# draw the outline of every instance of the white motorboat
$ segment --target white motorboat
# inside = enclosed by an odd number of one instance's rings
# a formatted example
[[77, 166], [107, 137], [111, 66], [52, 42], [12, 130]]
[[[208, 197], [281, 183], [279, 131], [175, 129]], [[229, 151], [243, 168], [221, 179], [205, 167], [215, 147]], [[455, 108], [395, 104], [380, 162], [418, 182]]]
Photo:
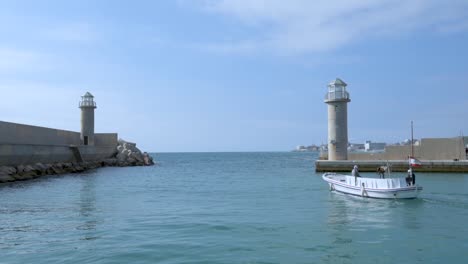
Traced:
[[335, 191], [358, 196], [373, 198], [380, 198], [387, 199], [392, 198], [403, 199], [416, 198], [423, 189], [421, 186], [415, 185], [408, 185], [404, 177], [396, 178], [388, 178], [384, 179], [356, 177], [352, 176], [333, 173], [325, 173], [322, 177], [329, 185], [331, 191]]

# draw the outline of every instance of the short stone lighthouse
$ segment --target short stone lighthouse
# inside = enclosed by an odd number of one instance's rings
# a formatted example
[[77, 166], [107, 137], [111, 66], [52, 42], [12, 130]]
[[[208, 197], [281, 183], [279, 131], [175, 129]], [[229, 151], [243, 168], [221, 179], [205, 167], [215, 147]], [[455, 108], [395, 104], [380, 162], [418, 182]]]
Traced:
[[325, 97], [325, 103], [328, 104], [328, 160], [347, 160], [348, 135], [347, 120], [347, 104], [351, 101], [349, 95], [346, 89], [347, 84], [337, 77], [336, 79], [328, 84], [328, 92]]
[[94, 111], [96, 107], [96, 102], [94, 102], [94, 97], [91, 93], [87, 92], [82, 98], [82, 99], [79, 103], [79, 107], [81, 110], [81, 141], [83, 145], [89, 145], [94, 146]]

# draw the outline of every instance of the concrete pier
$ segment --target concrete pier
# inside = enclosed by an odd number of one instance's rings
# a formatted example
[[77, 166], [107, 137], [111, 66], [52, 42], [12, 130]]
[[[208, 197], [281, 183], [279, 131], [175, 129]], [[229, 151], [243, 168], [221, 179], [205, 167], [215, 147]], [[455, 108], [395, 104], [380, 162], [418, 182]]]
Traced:
[[[315, 163], [317, 173], [318, 172], [348, 172], [350, 173], [354, 165], [359, 165], [359, 172], [375, 172], [379, 166], [385, 166], [388, 164], [393, 172], [405, 172], [409, 169], [408, 160], [391, 160], [387, 161], [383, 160], [358, 160], [354, 161], [352, 160], [340, 161], [318, 160]], [[452, 173], [468, 172], [468, 160], [462, 160], [458, 161], [450, 160], [421, 160], [422, 166], [413, 168], [414, 172], [454, 172]]]

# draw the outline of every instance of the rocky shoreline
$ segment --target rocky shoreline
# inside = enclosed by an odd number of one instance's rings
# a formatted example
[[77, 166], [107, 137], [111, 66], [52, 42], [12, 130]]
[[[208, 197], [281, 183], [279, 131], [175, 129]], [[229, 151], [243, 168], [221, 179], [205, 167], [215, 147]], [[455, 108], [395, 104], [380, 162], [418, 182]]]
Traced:
[[69, 173], [79, 173], [88, 170], [103, 167], [116, 167], [139, 166], [149, 166], [154, 165], [153, 158], [148, 153], [144, 152], [143, 153], [137, 148], [135, 143], [132, 143], [120, 140], [116, 149], [116, 153], [112, 158], [96, 161], [73, 162], [65, 163], [60, 163], [46, 164], [38, 163], [31, 165], [5, 166], [0, 166], [0, 183], [4, 183], [34, 179], [47, 175], [57, 175]]

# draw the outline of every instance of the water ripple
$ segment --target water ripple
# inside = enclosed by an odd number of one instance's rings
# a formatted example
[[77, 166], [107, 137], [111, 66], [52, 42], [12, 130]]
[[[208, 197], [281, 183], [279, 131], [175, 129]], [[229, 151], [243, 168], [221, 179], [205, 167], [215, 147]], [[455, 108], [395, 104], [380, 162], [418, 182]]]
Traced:
[[465, 258], [468, 247], [464, 234], [468, 234], [468, 187], [468, 174], [458, 174], [442, 180], [436, 176], [420, 173], [418, 178], [424, 189], [420, 200], [376, 200], [344, 195], [330, 192], [320, 176], [314, 172], [313, 162], [318, 156], [312, 153], [169, 153], [156, 156], [161, 166], [132, 168], [104, 168], [85, 174], [40, 178], [30, 182], [5, 185], [0, 188], [0, 262], [11, 263], [268, 263], [456, 263]]

